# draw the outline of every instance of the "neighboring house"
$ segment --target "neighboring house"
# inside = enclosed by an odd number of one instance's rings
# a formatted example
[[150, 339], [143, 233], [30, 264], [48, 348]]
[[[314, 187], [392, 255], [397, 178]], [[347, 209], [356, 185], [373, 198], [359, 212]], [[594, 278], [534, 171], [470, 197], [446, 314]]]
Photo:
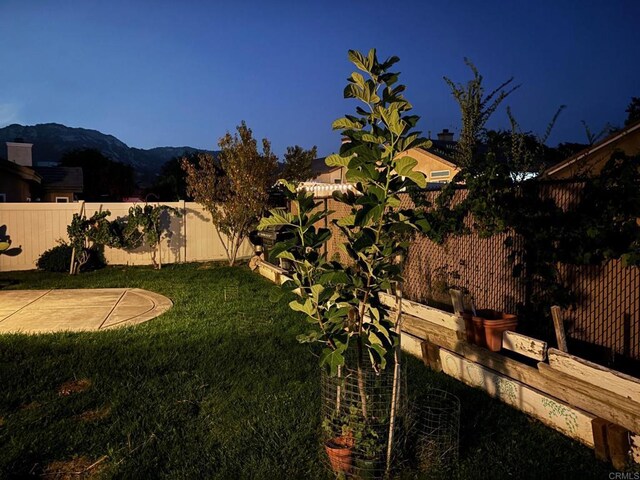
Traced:
[[330, 167], [325, 164], [325, 157], [312, 160], [312, 171], [313, 177], [308, 181], [311, 183], [321, 183], [325, 184], [327, 183], [334, 184], [345, 183], [344, 175], [345, 171], [345, 167]]
[[438, 139], [431, 139], [432, 146], [428, 148], [415, 148], [407, 151], [406, 155], [415, 159], [418, 163], [414, 169], [425, 175], [428, 183], [447, 183], [451, 181], [456, 174], [460, 171], [460, 167], [455, 164], [453, 160], [457, 143], [453, 139], [453, 133], [445, 129], [437, 135]]
[[621, 151], [628, 155], [632, 156], [640, 154], [640, 121], [632, 124], [610, 135], [601, 141], [556, 164], [549, 168], [542, 174], [542, 178], [555, 179], [566, 179], [584, 175], [591, 176], [597, 176], [615, 151]]
[[76, 200], [77, 194], [83, 191], [83, 180], [82, 169], [78, 167], [34, 167], [32, 160], [32, 148], [33, 144], [17, 142], [7, 142], [7, 160], [0, 160], [0, 202], [27, 202], [34, 201], [57, 202], [70, 202]]
[[44, 202], [50, 202], [65, 203], [77, 200], [77, 195], [83, 191], [83, 172], [81, 167], [42, 167], [38, 166], [33, 169], [41, 176], [42, 180], [40, 191], [40, 199]]
[[42, 180], [40, 176], [31, 168], [14, 163], [6, 160], [0, 159], [0, 202], [27, 202], [32, 200], [32, 192], [36, 192]]
[[[405, 154], [415, 159], [418, 163], [414, 170], [422, 172], [427, 177], [427, 181], [431, 183], [446, 183], [452, 180], [455, 175], [461, 169], [453, 162], [453, 158], [457, 142], [453, 141], [453, 133], [446, 129], [437, 134], [438, 140], [432, 140], [432, 145], [429, 149], [419, 148], [409, 149]], [[344, 167], [328, 167], [325, 163], [325, 158], [313, 159], [312, 166], [313, 178], [307, 183], [336, 184], [346, 183]]]

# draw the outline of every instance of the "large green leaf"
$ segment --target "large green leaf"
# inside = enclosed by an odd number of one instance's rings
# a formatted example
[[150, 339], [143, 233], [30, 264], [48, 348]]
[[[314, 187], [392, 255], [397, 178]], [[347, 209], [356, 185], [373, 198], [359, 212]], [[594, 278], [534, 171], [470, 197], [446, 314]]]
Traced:
[[399, 158], [395, 161], [395, 169], [398, 175], [411, 179], [417, 185], [421, 188], [426, 188], [426, 177], [421, 172], [413, 171], [414, 167], [419, 163], [414, 159], [408, 156], [403, 157]]
[[321, 356], [321, 365], [326, 365], [330, 368], [330, 373], [332, 376], [336, 376], [338, 371], [338, 367], [343, 366], [345, 362], [344, 353], [346, 345], [336, 341], [336, 348], [333, 350], [329, 348], [323, 349]]
[[349, 60], [359, 69], [364, 72], [368, 72], [367, 62], [367, 58], [359, 52], [355, 50], [348, 50], [348, 56]]
[[347, 129], [351, 129], [360, 130], [364, 126], [360, 122], [351, 120], [351, 119], [344, 117], [336, 120], [332, 123], [332, 129], [337, 130]]
[[299, 300], [294, 300], [289, 303], [289, 306], [292, 310], [301, 312], [306, 314], [310, 317], [314, 316], [317, 311], [308, 297], [303, 303]]
[[289, 192], [294, 193], [297, 191], [296, 185], [292, 183], [285, 179], [279, 179], [277, 183], [284, 186]]
[[331, 271], [323, 274], [319, 279], [320, 283], [326, 284], [347, 283], [349, 280], [349, 276], [343, 271], [338, 270], [334, 271]]
[[363, 135], [362, 136], [363, 141], [364, 141], [371, 143], [382, 144], [387, 140], [382, 136], [376, 136], [368, 133]]
[[281, 210], [271, 210], [271, 216], [267, 217], [263, 217], [260, 221], [258, 225], [258, 230], [263, 230], [271, 226], [292, 225], [295, 219], [295, 217], [292, 213]]
[[344, 157], [338, 154], [333, 154], [328, 156], [325, 160], [325, 164], [330, 167], [344, 167], [348, 166], [349, 162], [353, 156], [353, 155], [348, 156]]
[[284, 252], [280, 252], [277, 256], [277, 258], [282, 259], [290, 260], [295, 262], [297, 260], [296, 259], [293, 254], [289, 251], [282, 251]]
[[351, 80], [357, 85], [363, 88], [365, 83], [365, 79], [364, 78], [361, 74], [357, 72], [353, 72], [351, 75]]
[[323, 286], [319, 284], [315, 284], [310, 287], [311, 292], [314, 299], [317, 303], [319, 300], [320, 296], [324, 290]]

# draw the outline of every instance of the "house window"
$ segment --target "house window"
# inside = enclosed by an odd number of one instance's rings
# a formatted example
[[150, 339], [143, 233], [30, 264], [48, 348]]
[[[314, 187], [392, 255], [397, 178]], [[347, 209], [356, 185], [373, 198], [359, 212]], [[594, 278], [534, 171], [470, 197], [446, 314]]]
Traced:
[[5, 203], [6, 201], [6, 194], [4, 193], [0, 193], [0, 203]]
[[336, 178], [335, 180], [334, 178], [334, 183], [337, 184], [338, 184], [342, 183], [340, 178]]
[[439, 178], [446, 177], [450, 176], [450, 170], [442, 170], [440, 171], [432, 171], [431, 173], [431, 177], [434, 178]]
[[55, 198], [55, 202], [58, 203], [68, 203], [69, 201], [68, 197], [60, 197], [56, 196]]

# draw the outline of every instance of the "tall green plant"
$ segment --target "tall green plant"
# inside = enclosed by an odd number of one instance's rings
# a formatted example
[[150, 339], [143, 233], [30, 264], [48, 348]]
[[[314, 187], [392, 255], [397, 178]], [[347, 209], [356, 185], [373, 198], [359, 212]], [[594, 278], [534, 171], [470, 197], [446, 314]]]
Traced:
[[180, 212], [174, 208], [164, 205], [153, 205], [145, 204], [144, 206], [138, 205], [133, 206], [129, 209], [128, 216], [121, 222], [121, 229], [119, 237], [120, 243], [119, 247], [128, 250], [133, 250], [145, 244], [149, 247], [151, 260], [155, 269], [161, 269], [162, 264], [161, 260], [160, 243], [162, 236], [168, 232], [170, 226], [168, 221], [163, 224], [163, 217], [173, 214], [177, 217], [181, 216]]
[[499, 106], [512, 92], [520, 86], [514, 86], [508, 89], [513, 81], [513, 77], [507, 80], [486, 95], [482, 76], [470, 59], [464, 58], [465, 63], [471, 70], [474, 77], [465, 84], [457, 84], [445, 76], [445, 81], [448, 85], [461, 110], [462, 126], [460, 137], [456, 150], [456, 159], [459, 165], [470, 168], [477, 159], [477, 146], [484, 131], [486, 123]]
[[[356, 115], [348, 115], [333, 122], [333, 130], [339, 130], [348, 141], [341, 146], [340, 153], [327, 157], [326, 165], [346, 167], [346, 180], [353, 184], [353, 191], [334, 194], [335, 199], [350, 208], [350, 213], [335, 222], [342, 233], [341, 245], [351, 261], [346, 265], [328, 261], [321, 248], [332, 234], [327, 228], [315, 228], [330, 213], [318, 209], [321, 203], [313, 201], [313, 196], [285, 182], [294, 213], [273, 209], [270, 216], [262, 219], [258, 227], [280, 226], [289, 238], [276, 246], [275, 254], [294, 263], [295, 271], [286, 286], [301, 296], [290, 303], [291, 308], [305, 313], [316, 329], [298, 339], [303, 342], [321, 342], [324, 346], [320, 360], [334, 375], [344, 363], [346, 352], [354, 346], [358, 371], [363, 367], [366, 357], [376, 371], [385, 368], [397, 336], [388, 308], [381, 304], [379, 294], [394, 287], [401, 279], [401, 266], [396, 259], [407, 249], [409, 235], [419, 229], [426, 230], [429, 226], [411, 210], [400, 210], [400, 193], [411, 186], [427, 186], [424, 175], [414, 170], [417, 161], [405, 154], [408, 149], [429, 145], [414, 128], [419, 117], [408, 114], [413, 106], [403, 97], [404, 86], [397, 84], [398, 74], [390, 70], [399, 59], [394, 56], [380, 63], [373, 48], [367, 55], [349, 50], [349, 58], [359, 71], [351, 73], [343, 97], [357, 100]], [[361, 388], [363, 409], [366, 418], [366, 395]]]

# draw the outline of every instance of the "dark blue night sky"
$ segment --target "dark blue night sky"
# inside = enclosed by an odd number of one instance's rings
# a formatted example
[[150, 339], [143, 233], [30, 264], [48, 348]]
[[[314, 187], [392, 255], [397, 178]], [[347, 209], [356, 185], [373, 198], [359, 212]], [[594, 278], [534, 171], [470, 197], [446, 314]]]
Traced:
[[[1, 0], [0, 61], [0, 127], [10, 123], [30, 124], [51, 122], [96, 129], [116, 136], [131, 146], [145, 148], [169, 145], [214, 148], [219, 137], [245, 119], [257, 137], [267, 136], [280, 156], [287, 145], [318, 145], [321, 155], [337, 149], [340, 135], [330, 130], [332, 120], [353, 110], [354, 104], [341, 98], [345, 80], [351, 71], [346, 50], [377, 48], [380, 57], [399, 55], [401, 77], [424, 132], [459, 128], [459, 111], [442, 77], [464, 82], [471, 74], [462, 61], [466, 55], [478, 66], [489, 88], [513, 75], [522, 87], [507, 100], [524, 129], [542, 133], [558, 105], [567, 104], [549, 143], [586, 140], [581, 120], [597, 131], [607, 122], [622, 126], [630, 96], [640, 96], [640, 3], [636, 0], [582, 1], [356, 1], [181, 1]], [[502, 108], [490, 123], [492, 127], [507, 127], [507, 116]]]

